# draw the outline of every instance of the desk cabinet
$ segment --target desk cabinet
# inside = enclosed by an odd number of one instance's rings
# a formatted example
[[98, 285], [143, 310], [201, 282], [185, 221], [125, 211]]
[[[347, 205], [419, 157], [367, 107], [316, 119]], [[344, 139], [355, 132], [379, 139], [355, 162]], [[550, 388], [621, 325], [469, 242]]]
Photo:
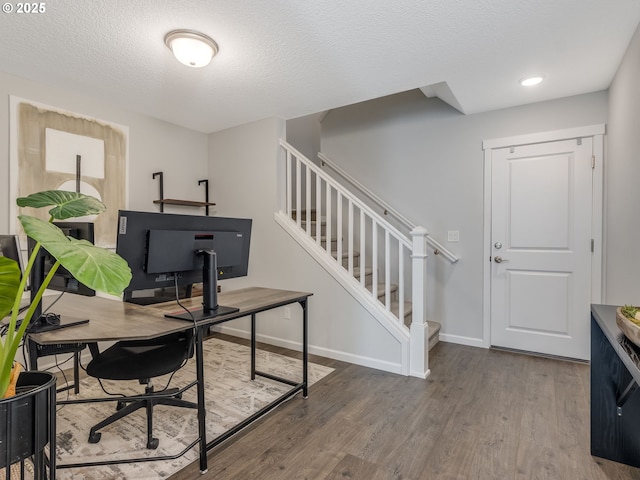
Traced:
[[627, 340], [616, 325], [616, 306], [593, 305], [591, 309], [591, 454], [597, 456], [640, 468], [640, 392], [636, 392], [640, 376], [640, 349]]

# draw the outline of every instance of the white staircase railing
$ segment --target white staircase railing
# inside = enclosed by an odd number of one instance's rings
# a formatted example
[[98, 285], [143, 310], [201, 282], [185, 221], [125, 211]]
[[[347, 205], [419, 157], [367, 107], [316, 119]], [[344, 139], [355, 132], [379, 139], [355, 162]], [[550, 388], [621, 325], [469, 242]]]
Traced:
[[327, 266], [331, 274], [351, 291], [354, 295], [402, 345], [402, 365], [400, 373], [425, 378], [428, 374], [428, 353], [429, 331], [426, 316], [427, 299], [426, 278], [427, 244], [428, 232], [422, 227], [417, 226], [412, 229], [410, 239], [292, 146], [281, 140], [280, 144], [284, 152], [281, 173], [280, 206], [274, 218], [313, 256]]
[[[318, 157], [321, 162], [321, 166], [327, 166], [337, 173], [374, 202], [380, 207], [384, 215], [390, 215], [395, 218], [410, 231], [416, 228], [416, 224], [411, 221], [395, 209], [339, 166], [322, 153], [318, 153]], [[434, 255], [442, 255], [454, 264], [459, 260], [459, 258], [427, 233], [427, 242], [433, 249]]]

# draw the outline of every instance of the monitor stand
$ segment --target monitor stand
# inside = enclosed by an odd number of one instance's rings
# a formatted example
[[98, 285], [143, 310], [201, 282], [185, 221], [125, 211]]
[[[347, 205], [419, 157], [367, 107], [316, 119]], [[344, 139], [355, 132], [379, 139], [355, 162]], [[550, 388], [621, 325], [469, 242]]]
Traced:
[[200, 250], [195, 253], [203, 256], [203, 305], [202, 309], [180, 313], [173, 313], [165, 314], [165, 317], [191, 321], [197, 321], [215, 318], [219, 316], [238, 312], [239, 308], [223, 306], [218, 305], [217, 298], [217, 264], [216, 255], [213, 250]]
[[[89, 319], [83, 319], [50, 313], [43, 315], [42, 304], [42, 299], [39, 299], [28, 327], [28, 333], [35, 334], [84, 324], [89, 322]], [[31, 287], [30, 288], [30, 297], [32, 304], [36, 301], [37, 293], [45, 278], [44, 271], [44, 255], [40, 249], [33, 264], [30, 276]]]
[[85, 324], [89, 322], [89, 319], [84, 319], [63, 315], [56, 315], [57, 321], [52, 322], [42, 317], [38, 318], [29, 328], [29, 333], [32, 334], [41, 333], [70, 327]]
[[223, 306], [218, 306], [216, 309], [206, 310], [204, 308], [192, 311], [181, 313], [173, 313], [165, 314], [165, 317], [190, 321], [197, 321], [209, 319], [228, 314], [234, 313], [239, 311], [239, 308]]

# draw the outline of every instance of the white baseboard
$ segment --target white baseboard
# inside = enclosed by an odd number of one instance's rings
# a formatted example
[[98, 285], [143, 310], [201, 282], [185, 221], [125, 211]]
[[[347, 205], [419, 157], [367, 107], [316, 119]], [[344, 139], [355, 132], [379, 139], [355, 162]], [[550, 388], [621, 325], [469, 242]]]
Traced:
[[[309, 345], [309, 353], [353, 364], [397, 374], [402, 374], [402, 367], [400, 363], [395, 363], [349, 353], [317, 346]], [[57, 371], [56, 362], [65, 370], [71, 370], [73, 366], [71, 358], [74, 354], [63, 354], [55, 356], [49, 356], [38, 358], [38, 370], [44, 370]], [[302, 351], [302, 346], [301, 342], [287, 340], [280, 338], [258, 334], [257, 341], [284, 348], [296, 351]], [[211, 328], [214, 331], [246, 339], [250, 339], [250, 332], [232, 327], [219, 325]], [[81, 352], [81, 362], [84, 366], [92, 359], [87, 349]], [[443, 339], [441, 334], [440, 339], [444, 341], [449, 341]]]
[[488, 346], [484, 340], [480, 338], [467, 337], [463, 336], [448, 334], [440, 332], [439, 335], [439, 340], [445, 342], [451, 343], [482, 348], [488, 348]]
[[[309, 345], [309, 353], [362, 366], [398, 374], [402, 374], [401, 363], [388, 362], [373, 358], [361, 356], [345, 352]], [[299, 342], [295, 342], [274, 337], [257, 334], [257, 341], [284, 348], [296, 351], [302, 351], [302, 344]], [[250, 332], [243, 330], [225, 326], [216, 326], [211, 330], [250, 340]]]
[[377, 359], [352, 354], [320, 347], [314, 347], [310, 346], [310, 353], [357, 365], [397, 374], [402, 374], [402, 365], [399, 363], [388, 362]]
[[[402, 375], [401, 364], [381, 360], [317, 346], [309, 345], [309, 353], [370, 368]], [[488, 348], [482, 339], [449, 334], [439, 333], [440, 341], [481, 348]], [[264, 335], [257, 334], [257, 341], [296, 351], [302, 351], [302, 343]], [[211, 330], [250, 340], [250, 332], [227, 326], [216, 326]], [[41, 357], [38, 361], [39, 370], [49, 370], [56, 371], [56, 356]], [[71, 358], [72, 354], [57, 355], [58, 364], [62, 364], [67, 358]], [[62, 369], [72, 369], [72, 363], [71, 359], [62, 365]], [[81, 360], [83, 365], [90, 360], [90, 356]], [[82, 352], [88, 355], [88, 351]]]

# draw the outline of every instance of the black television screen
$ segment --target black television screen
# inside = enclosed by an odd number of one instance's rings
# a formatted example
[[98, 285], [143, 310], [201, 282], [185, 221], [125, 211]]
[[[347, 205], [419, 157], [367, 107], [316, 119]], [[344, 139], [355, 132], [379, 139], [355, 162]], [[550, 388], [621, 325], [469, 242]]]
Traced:
[[252, 219], [160, 213], [120, 210], [119, 217], [116, 252], [128, 262], [132, 272], [132, 279], [124, 294], [124, 300], [139, 303], [150, 303], [175, 299], [175, 295], [171, 296], [157, 296], [152, 292], [164, 289], [171, 289], [176, 285], [188, 288], [195, 284], [203, 282], [203, 271], [204, 257], [197, 252], [209, 250], [216, 252], [217, 267], [215, 272], [217, 279], [233, 278], [247, 275], [249, 256]]

